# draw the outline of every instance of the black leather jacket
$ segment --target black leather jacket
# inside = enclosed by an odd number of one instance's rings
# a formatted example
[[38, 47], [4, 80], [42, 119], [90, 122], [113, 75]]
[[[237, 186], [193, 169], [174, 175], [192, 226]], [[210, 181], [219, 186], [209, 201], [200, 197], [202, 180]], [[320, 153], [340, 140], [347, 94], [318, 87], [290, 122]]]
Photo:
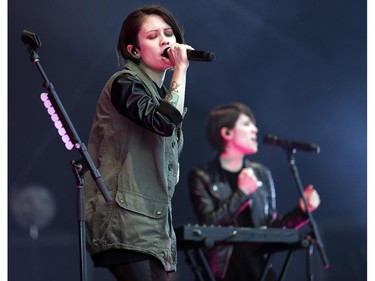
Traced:
[[[241, 227], [237, 220], [238, 215], [247, 205], [249, 208], [244, 209], [249, 211], [250, 218], [249, 226], [254, 227], [268, 226], [271, 227], [295, 227], [306, 221], [307, 216], [297, 207], [287, 214], [278, 216], [276, 206], [276, 196], [274, 184], [270, 170], [261, 164], [246, 159], [244, 163], [244, 167], [252, 167], [259, 181], [259, 187], [257, 191], [248, 196], [238, 189], [233, 191], [229, 184], [225, 173], [222, 169], [218, 157], [201, 167], [192, 169], [189, 173], [189, 189], [191, 198], [199, 224], [219, 226], [236, 226]], [[225, 276], [233, 248], [233, 246], [223, 245], [219, 245], [207, 252], [207, 257], [212, 271], [216, 277], [222, 278]]]

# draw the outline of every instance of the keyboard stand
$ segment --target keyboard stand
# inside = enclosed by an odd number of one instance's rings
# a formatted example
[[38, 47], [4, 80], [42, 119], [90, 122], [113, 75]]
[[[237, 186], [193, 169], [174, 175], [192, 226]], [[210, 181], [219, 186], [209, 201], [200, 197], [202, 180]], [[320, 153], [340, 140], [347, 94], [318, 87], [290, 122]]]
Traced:
[[[203, 251], [205, 247], [201, 244], [197, 247], [186, 248], [182, 251], [184, 251], [187, 262], [191, 269], [195, 277], [195, 281], [216, 281], [216, 280], [210, 268], [206, 258]], [[307, 249], [309, 252], [310, 245], [310, 241], [304, 239], [296, 243], [285, 247], [285, 245], [281, 247], [271, 250], [271, 252], [276, 252], [288, 250], [288, 253], [283, 264], [281, 271], [277, 280], [279, 281], [283, 281], [287, 270], [290, 263], [291, 258], [296, 249]], [[269, 270], [273, 266], [269, 264], [272, 253], [268, 253], [265, 266], [260, 277], [259, 281], [265, 281]]]
[[186, 258], [187, 261], [196, 279], [194, 280], [199, 281], [216, 281], [215, 277], [214, 277], [212, 272], [204, 255], [202, 248], [197, 248], [193, 249], [185, 249], [184, 251]]

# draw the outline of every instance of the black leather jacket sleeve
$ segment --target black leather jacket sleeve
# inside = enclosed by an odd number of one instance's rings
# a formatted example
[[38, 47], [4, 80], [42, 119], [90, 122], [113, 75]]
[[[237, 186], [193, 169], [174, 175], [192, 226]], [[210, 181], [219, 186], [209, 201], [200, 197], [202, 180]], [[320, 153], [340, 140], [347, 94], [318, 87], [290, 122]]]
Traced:
[[123, 115], [139, 125], [161, 136], [171, 136], [177, 125], [181, 123], [182, 117], [178, 110], [167, 102], [163, 101], [161, 97], [159, 97], [158, 103], [149, 95], [140, 81], [136, 80], [139, 79], [128, 74], [120, 74], [113, 82], [111, 92], [111, 99], [115, 108]]

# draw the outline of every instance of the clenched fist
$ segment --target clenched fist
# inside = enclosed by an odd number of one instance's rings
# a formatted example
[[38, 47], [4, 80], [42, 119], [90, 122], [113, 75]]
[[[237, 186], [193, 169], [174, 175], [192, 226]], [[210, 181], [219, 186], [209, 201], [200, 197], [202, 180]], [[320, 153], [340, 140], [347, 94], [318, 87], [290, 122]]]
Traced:
[[[304, 195], [306, 199], [307, 204], [310, 212], [312, 212], [317, 209], [320, 204], [320, 198], [318, 192], [314, 189], [313, 185], [309, 185], [304, 191]], [[306, 212], [306, 208], [304, 203], [302, 199], [299, 200], [299, 205], [302, 211], [305, 212]]]
[[258, 186], [258, 180], [254, 173], [253, 169], [251, 168], [243, 168], [239, 174], [237, 182], [238, 186], [238, 187], [241, 191], [247, 195], [249, 195], [257, 190]]

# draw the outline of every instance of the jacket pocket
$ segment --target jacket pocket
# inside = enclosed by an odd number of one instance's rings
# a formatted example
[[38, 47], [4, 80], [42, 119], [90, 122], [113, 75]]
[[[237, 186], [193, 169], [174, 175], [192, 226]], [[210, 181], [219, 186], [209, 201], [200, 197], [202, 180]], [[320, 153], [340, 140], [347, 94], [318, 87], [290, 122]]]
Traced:
[[139, 194], [134, 193], [127, 191], [126, 192], [122, 191], [118, 191], [116, 195], [115, 199], [117, 203], [120, 207], [129, 211], [143, 215], [148, 217], [157, 219], [161, 218], [165, 216], [167, 212], [168, 203], [163, 201], [159, 201], [151, 198], [148, 198]]

